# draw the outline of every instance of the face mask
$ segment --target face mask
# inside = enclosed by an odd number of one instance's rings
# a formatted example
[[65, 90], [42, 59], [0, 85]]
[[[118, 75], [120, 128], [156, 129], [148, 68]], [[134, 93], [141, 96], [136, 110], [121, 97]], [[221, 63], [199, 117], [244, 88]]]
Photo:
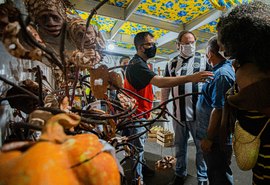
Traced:
[[180, 44], [180, 55], [185, 58], [187, 58], [195, 55], [195, 43], [191, 43], [193, 44], [188, 44], [184, 45]]
[[156, 55], [156, 51], [157, 49], [155, 45], [154, 45], [151, 47], [146, 49], [144, 48], [145, 49], [144, 53], [148, 58], [152, 58]]
[[230, 56], [226, 56], [225, 51], [218, 51], [221, 56], [227, 60], [231, 59], [230, 58]]

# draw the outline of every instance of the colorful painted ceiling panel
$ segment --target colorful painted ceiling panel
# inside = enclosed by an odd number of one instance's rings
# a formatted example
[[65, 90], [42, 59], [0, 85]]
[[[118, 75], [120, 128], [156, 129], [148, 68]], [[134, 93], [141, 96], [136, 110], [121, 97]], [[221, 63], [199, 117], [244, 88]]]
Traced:
[[[122, 48], [133, 50], [135, 50], [135, 46], [132, 44], [124, 42], [114, 42], [115, 45]], [[168, 49], [164, 48], [157, 48], [157, 54], [171, 54], [175, 52], [175, 50]]]
[[119, 31], [119, 33], [134, 36], [139, 32], [146, 31], [148, 31], [154, 35], [155, 39], [157, 39], [169, 32], [170, 31], [159, 29], [161, 28], [150, 27], [145, 25], [134, 23], [129, 22], [125, 22], [122, 26]]
[[[113, 27], [115, 24], [117, 20], [112, 18], [105, 17], [105, 16], [96, 15], [92, 18], [91, 23], [93, 25], [99, 26], [98, 27], [101, 32], [110, 32]], [[82, 19], [86, 20], [88, 17], [89, 15], [90, 14], [82, 11], [77, 10], [77, 12]]]
[[132, 44], [124, 42], [115, 42], [115, 44], [119, 47], [127, 49], [135, 50], [135, 46]]
[[203, 14], [213, 8], [212, 5], [209, 0], [142, 0], [142, 1], [137, 10], [136, 13], [147, 15], [155, 16], [159, 18], [173, 22], [177, 24], [182, 23], [186, 23]]
[[246, 3], [249, 3], [253, 1], [254, 0], [210, 0], [210, 1], [212, 4], [216, 9], [224, 11], [234, 6]]
[[109, 3], [118, 7], [126, 8], [132, 0], [109, 0]]
[[210, 33], [216, 33], [217, 31], [216, 30], [216, 26], [219, 20], [219, 19], [215, 21], [212, 21], [209, 23], [205, 25], [200, 27], [200, 28], [197, 29], [200, 31]]
[[208, 39], [202, 38], [197, 38], [196, 45], [197, 43], [197, 46], [201, 44], [205, 43], [209, 40]]
[[175, 52], [175, 50], [168, 49], [164, 48], [157, 48], [157, 54], [171, 54]]

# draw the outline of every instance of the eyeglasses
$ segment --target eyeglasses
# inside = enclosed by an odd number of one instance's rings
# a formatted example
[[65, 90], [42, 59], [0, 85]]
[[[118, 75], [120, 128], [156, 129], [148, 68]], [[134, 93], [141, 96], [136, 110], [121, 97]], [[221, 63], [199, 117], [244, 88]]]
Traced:
[[150, 47], [155, 46], [158, 44], [156, 43], [144, 43], [140, 45], [144, 46], [143, 45]]

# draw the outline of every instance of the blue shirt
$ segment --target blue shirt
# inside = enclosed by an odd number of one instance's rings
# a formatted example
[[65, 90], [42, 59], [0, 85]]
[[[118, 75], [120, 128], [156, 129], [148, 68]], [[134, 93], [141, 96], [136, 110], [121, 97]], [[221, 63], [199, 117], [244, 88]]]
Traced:
[[214, 75], [213, 80], [210, 81], [205, 83], [202, 88], [202, 94], [199, 96], [198, 101], [196, 106], [197, 110], [197, 136], [200, 140], [207, 137], [207, 131], [209, 123], [210, 116], [213, 109], [214, 108], [220, 109], [224, 106], [225, 100], [225, 95], [228, 90], [233, 86], [235, 79], [235, 73], [232, 67], [232, 63], [228, 60], [224, 60], [218, 64], [213, 67], [213, 71]]

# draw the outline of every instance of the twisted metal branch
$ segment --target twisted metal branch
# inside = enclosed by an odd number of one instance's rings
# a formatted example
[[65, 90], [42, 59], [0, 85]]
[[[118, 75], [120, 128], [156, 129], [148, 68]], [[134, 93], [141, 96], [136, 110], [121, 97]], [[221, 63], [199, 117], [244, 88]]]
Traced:
[[91, 20], [94, 15], [96, 14], [97, 10], [107, 2], [110, 0], [104, 0], [100, 2], [97, 6], [92, 9], [87, 19], [86, 24], [86, 29], [83, 36], [82, 43], [82, 47], [81, 45], [82, 51], [84, 51], [84, 47], [85, 41], [86, 33], [89, 27], [90, 23]]
[[13, 87], [14, 87], [22, 91], [27, 94], [32, 98], [38, 101], [39, 103], [39, 97], [35, 95], [35, 94], [28, 90], [22, 87], [21, 87], [14, 83], [6, 79], [1, 76], [0, 75], [0, 80], [1, 80], [6, 83], [12, 86]]

